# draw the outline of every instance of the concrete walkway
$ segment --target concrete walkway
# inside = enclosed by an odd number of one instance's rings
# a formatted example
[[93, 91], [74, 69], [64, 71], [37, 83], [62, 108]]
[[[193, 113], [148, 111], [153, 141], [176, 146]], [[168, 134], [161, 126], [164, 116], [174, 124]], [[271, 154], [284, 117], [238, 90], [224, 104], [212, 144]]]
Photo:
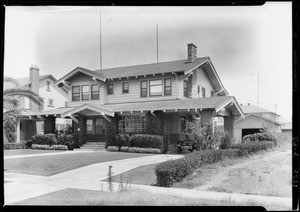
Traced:
[[[130, 170], [139, 166], [161, 162], [182, 157], [182, 155], [155, 155], [136, 158], [126, 159], [114, 161], [95, 164], [54, 175], [50, 176], [44, 176], [21, 174], [4, 172], [4, 180], [10, 182], [4, 183], [5, 199], [5, 206], [28, 198], [35, 197], [45, 194], [63, 189], [70, 188], [85, 189], [99, 191], [108, 191], [108, 186], [107, 182], [101, 181], [107, 178], [108, 166], [112, 164], [112, 170], [114, 175]], [[195, 190], [191, 189], [166, 188], [151, 186], [130, 184], [131, 189], [141, 189], [156, 194], [163, 194], [189, 198], [204, 199], [220, 201], [232, 201], [238, 204], [253, 203], [253, 205], [274, 205], [278, 206], [278, 210], [283, 209], [291, 208], [292, 202], [292, 198], [286, 198], [265, 196], [237, 194]], [[119, 183], [113, 183], [115, 190], [119, 187]]]

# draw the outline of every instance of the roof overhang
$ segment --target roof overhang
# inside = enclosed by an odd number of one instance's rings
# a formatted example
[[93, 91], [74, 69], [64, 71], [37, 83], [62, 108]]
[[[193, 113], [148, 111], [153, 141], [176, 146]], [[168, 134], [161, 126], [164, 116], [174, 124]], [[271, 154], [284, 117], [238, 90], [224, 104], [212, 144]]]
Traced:
[[235, 98], [233, 96], [232, 98], [225, 101], [221, 104], [215, 108], [215, 113], [218, 114], [222, 114], [222, 111], [220, 110], [225, 109], [226, 111], [226, 109], [231, 111], [232, 115], [236, 116], [240, 116], [241, 119], [244, 119], [245, 117], [245, 116], [240, 106], [237, 102]]
[[106, 78], [103, 76], [101, 76], [94, 72], [90, 70], [84, 68], [78, 67], [76, 68], [72, 71], [65, 75], [65, 76], [58, 80], [57, 81], [55, 84], [58, 85], [61, 83], [65, 83], [64, 82], [69, 80], [70, 78], [79, 73], [83, 73], [83, 74], [87, 75], [96, 80], [96, 79], [101, 81], [104, 82], [106, 81]]
[[84, 104], [82, 105], [77, 107], [63, 113], [61, 115], [62, 118], [68, 117], [72, 117], [74, 114], [83, 112], [88, 110], [96, 113], [100, 115], [104, 116], [108, 115], [112, 117], [114, 116], [114, 112], [106, 108], [99, 106], [97, 106], [89, 104]]
[[[253, 114], [249, 114], [245, 115], [245, 118], [243, 119], [245, 119], [250, 116], [254, 116], [259, 118], [273, 123], [277, 125], [281, 126], [281, 123], [278, 122], [273, 120], [259, 115], [252, 113]], [[238, 122], [242, 120], [241, 118], [240, 118], [235, 121], [236, 122]]]

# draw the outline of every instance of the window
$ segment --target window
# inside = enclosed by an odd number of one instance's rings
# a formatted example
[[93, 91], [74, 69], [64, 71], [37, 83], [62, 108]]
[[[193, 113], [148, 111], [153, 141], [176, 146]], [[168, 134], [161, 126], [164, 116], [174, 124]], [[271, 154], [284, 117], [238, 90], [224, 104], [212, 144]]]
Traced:
[[128, 82], [124, 82], [122, 85], [122, 92], [125, 93], [129, 93], [129, 83]]
[[103, 119], [101, 118], [89, 118], [87, 119], [86, 120], [86, 133], [89, 134], [101, 134], [105, 133], [103, 131]]
[[47, 81], [47, 91], [50, 91], [50, 81]]
[[207, 96], [205, 94], [205, 88], [202, 87], [202, 97], [203, 97]]
[[107, 94], [113, 94], [113, 84], [108, 84], [107, 87], [108, 85], [107, 90]]
[[79, 101], [80, 99], [80, 86], [73, 86], [72, 89], [72, 101]]
[[164, 82], [164, 95], [171, 95], [171, 79], [169, 78], [167, 79], [165, 79]]
[[182, 132], [186, 132], [186, 125], [187, 117], [183, 116], [181, 116], [180, 119], [180, 127], [181, 125], [180, 131]]
[[215, 92], [211, 91], [211, 97], [214, 97], [214, 93]]
[[53, 104], [54, 100], [53, 99], [49, 99], [48, 104], [49, 107], [53, 107]]
[[68, 101], [65, 101], [65, 107], [68, 107]]
[[80, 88], [82, 88], [82, 100], [89, 100], [90, 92], [90, 86], [88, 85], [84, 85]]
[[184, 92], [184, 96], [187, 97], [191, 97], [192, 91], [192, 75], [190, 75], [187, 80], [185, 80], [183, 81], [184, 85], [183, 86]]
[[144, 115], [133, 115], [129, 116], [120, 116], [119, 119], [119, 132], [122, 133], [130, 133], [128, 132], [142, 133], [145, 131], [146, 127], [146, 116]]
[[[41, 105], [38, 106], [38, 110], [42, 111], [43, 109], [44, 111], [44, 102], [43, 102], [42, 101]], [[43, 100], [44, 101], [44, 98]]]
[[200, 94], [200, 86], [198, 86], [198, 97]]
[[20, 129], [22, 132], [23, 128], [23, 123], [20, 123]]
[[92, 100], [99, 99], [99, 87], [96, 83], [95, 85], [91, 85], [91, 98]]
[[150, 96], [161, 96], [162, 94], [162, 80], [151, 80], [149, 84], [150, 84], [150, 89], [149, 87], [150, 92]]
[[141, 97], [147, 97], [147, 81], [141, 81]]

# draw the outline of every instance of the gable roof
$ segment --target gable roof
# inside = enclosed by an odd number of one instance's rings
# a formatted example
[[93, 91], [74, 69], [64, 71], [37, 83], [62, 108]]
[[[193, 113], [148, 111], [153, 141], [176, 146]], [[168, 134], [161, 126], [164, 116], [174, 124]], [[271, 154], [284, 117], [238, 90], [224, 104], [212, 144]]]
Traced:
[[267, 110], [263, 108], [258, 107], [253, 105], [241, 105], [241, 107], [243, 111], [245, 114], [254, 113], [272, 113], [279, 116], [279, 115], [271, 111]]
[[[19, 83], [21, 88], [22, 87], [29, 85], [31, 83], [30, 81], [30, 77], [25, 77], [23, 78], [16, 78], [16, 79]], [[56, 78], [55, 78], [51, 75], [47, 74], [49, 75], [40, 75], [39, 78], [40, 81], [48, 77], [49, 77], [56, 82]]]
[[195, 61], [191, 63], [186, 60], [188, 59], [172, 61], [156, 63], [138, 65], [128, 66], [98, 70], [94, 71], [97, 73], [101, 73], [107, 77], [113, 79], [111, 78], [131, 77], [143, 75], [156, 74], [165, 73], [180, 72], [184, 72], [192, 70], [204, 64], [204, 63], [209, 61], [209, 57], [200, 57], [202, 58], [197, 58]]
[[[245, 115], [245, 121], [247, 117], [254, 116], [259, 118], [273, 123], [277, 125], [282, 125], [280, 123], [271, 119], [265, 117], [258, 114], [250, 113], [252, 114], [249, 114]], [[242, 121], [241, 120], [243, 119], [239, 118], [234, 122]]]

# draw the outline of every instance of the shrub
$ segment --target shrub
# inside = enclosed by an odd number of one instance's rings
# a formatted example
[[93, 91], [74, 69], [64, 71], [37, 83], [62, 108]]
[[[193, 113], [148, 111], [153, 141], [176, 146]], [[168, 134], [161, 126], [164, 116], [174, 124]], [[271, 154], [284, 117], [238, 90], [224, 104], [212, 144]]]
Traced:
[[220, 161], [225, 158], [233, 158], [242, 156], [242, 151], [239, 149], [215, 149], [213, 150], [195, 151], [192, 153], [188, 154], [183, 158], [174, 160], [170, 160], [159, 164], [155, 167], [155, 172], [157, 179], [157, 186], [171, 187], [174, 182], [178, 182], [180, 181], [189, 175], [195, 170], [200, 167], [204, 164], [211, 164]]
[[265, 132], [256, 133], [252, 134], [246, 135], [242, 138], [242, 142], [249, 141], [272, 141], [276, 143], [274, 144], [276, 144], [278, 140], [276, 135], [274, 133], [268, 132], [265, 131]]
[[239, 149], [241, 150], [242, 154], [251, 154], [257, 152], [257, 151], [266, 150], [273, 147], [274, 146], [274, 142], [272, 141], [247, 141], [242, 143], [231, 145], [230, 148]]
[[116, 145], [120, 148], [123, 146], [131, 146], [130, 143], [130, 135], [128, 134], [123, 133], [116, 136]]
[[32, 144], [32, 140], [30, 139], [28, 140], [26, 140], [25, 143], [26, 148], [31, 148]]
[[225, 134], [220, 138], [220, 144], [219, 148], [222, 149], [226, 149], [230, 148], [230, 146], [233, 142], [232, 143], [233, 139], [229, 133], [227, 132], [223, 133]]
[[36, 144], [32, 144], [32, 149], [36, 149], [49, 150], [49, 145], [44, 145]]
[[161, 154], [161, 150], [156, 148], [145, 148], [133, 147], [129, 147], [128, 150], [128, 152], [135, 153], [148, 153], [157, 154]]
[[119, 147], [117, 146], [108, 146], [107, 149], [107, 151], [119, 151]]
[[72, 134], [68, 134], [62, 133], [63, 134], [58, 134], [57, 137], [58, 144], [67, 146], [68, 148], [68, 150], [73, 150], [76, 144], [76, 141], [73, 135]]
[[57, 144], [58, 144], [57, 139], [56, 139], [54, 134], [36, 134], [36, 135], [32, 137], [32, 144], [47, 145], [51, 146]]
[[164, 135], [163, 138], [163, 143], [161, 152], [162, 154], [166, 154], [168, 152], [170, 141], [170, 136], [168, 135]]
[[49, 149], [50, 150], [68, 150], [68, 147], [65, 145], [52, 145], [54, 146], [50, 146]]
[[19, 143], [4, 143], [3, 146], [4, 150], [19, 149], [25, 149], [26, 147], [26, 146], [25, 142], [21, 142]]
[[129, 146], [124, 146], [122, 147], [121, 147], [119, 151], [122, 152], [128, 152], [129, 150]]
[[155, 135], [139, 134], [135, 134], [130, 137], [130, 147], [150, 148], [153, 148], [162, 149], [163, 145], [163, 137], [159, 135]]

